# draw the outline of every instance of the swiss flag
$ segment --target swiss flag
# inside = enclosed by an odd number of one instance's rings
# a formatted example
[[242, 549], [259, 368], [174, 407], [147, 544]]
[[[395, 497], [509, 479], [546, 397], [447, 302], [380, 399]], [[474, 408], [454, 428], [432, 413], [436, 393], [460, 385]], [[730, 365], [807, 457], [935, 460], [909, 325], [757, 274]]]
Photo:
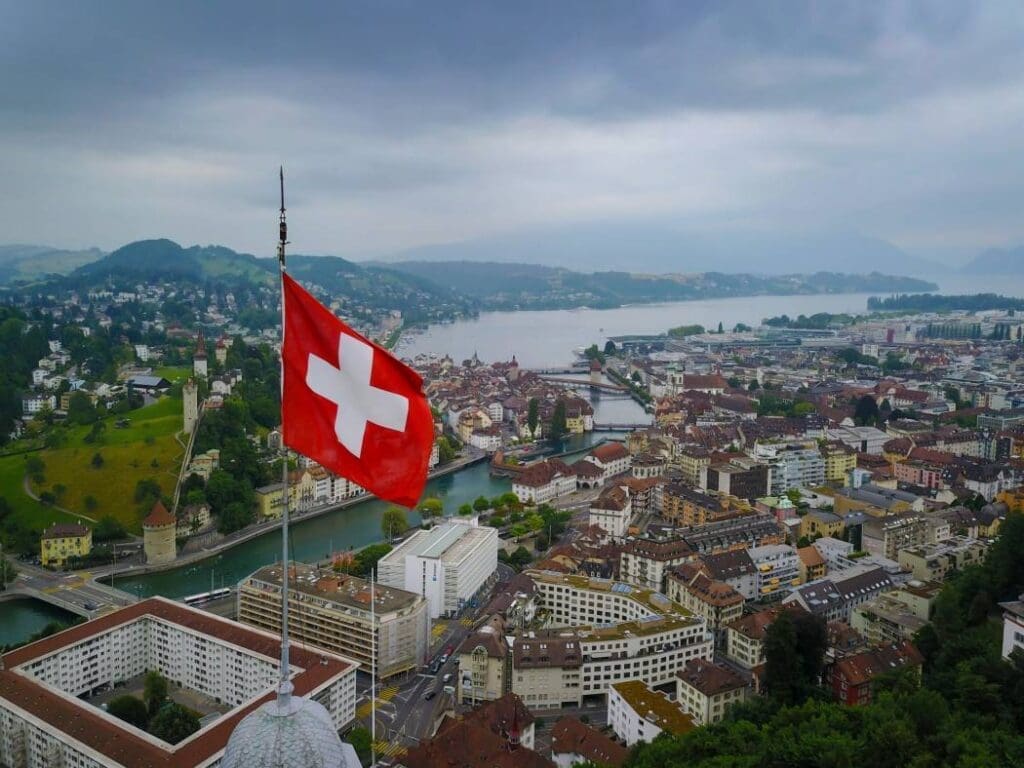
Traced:
[[284, 443], [339, 475], [348, 478], [379, 497], [411, 508], [417, 504], [424, 488], [433, 441], [433, 418], [418, 374], [344, 324], [285, 273], [283, 277], [284, 314], [282, 419]]

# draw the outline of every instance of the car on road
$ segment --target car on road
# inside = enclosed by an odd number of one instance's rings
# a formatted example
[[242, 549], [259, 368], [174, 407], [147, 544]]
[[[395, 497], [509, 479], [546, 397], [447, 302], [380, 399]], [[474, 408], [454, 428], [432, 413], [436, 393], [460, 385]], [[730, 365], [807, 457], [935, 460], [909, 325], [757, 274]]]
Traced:
[[451, 680], [453, 676], [452, 673], [448, 673], [443, 676], [442, 681], [444, 684], [448, 684]]
[[435, 661], [430, 668], [430, 674], [436, 675], [440, 669], [441, 665], [441, 661]]
[[432, 689], [426, 692], [424, 696], [424, 700], [429, 701], [436, 697], [437, 691]]
[[445, 652], [440, 658], [440, 662], [442, 665], [446, 663], [447, 662], [449, 658], [449, 654]]
[[87, 610], [91, 611], [96, 610], [97, 606], [95, 603], [89, 602], [85, 602], [83, 607]]

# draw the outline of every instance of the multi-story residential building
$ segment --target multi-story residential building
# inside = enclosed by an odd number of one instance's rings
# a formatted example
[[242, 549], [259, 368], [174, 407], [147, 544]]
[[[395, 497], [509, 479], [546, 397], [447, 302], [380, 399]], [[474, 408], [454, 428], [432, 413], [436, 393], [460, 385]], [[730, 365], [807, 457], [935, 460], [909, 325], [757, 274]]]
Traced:
[[681, 530], [682, 535], [693, 550], [701, 554], [716, 553], [740, 548], [783, 543], [786, 537], [784, 528], [771, 516], [759, 514], [749, 514], [692, 528], [685, 528]]
[[676, 458], [684, 482], [691, 487], [696, 487], [700, 483], [702, 471], [711, 464], [711, 455], [709, 451], [701, 446], [695, 445], [684, 445], [677, 451]]
[[[280, 639], [270, 634], [161, 598], [150, 598], [4, 654], [0, 678], [0, 718], [4, 724], [0, 741], [0, 764], [11, 766], [73, 766], [77, 768], [136, 768], [147, 765], [214, 768], [219, 765], [229, 736], [240, 721], [272, 695], [280, 679]], [[144, 674], [148, 670], [157, 670], [175, 687], [221, 703], [228, 711], [176, 745], [142, 733], [89, 701], [93, 695]], [[326, 708], [336, 729], [344, 729], [355, 719], [357, 663], [324, 650], [311, 650], [294, 643], [290, 650], [294, 694], [315, 700]]]
[[919, 460], [910, 460], [898, 462], [893, 465], [893, 474], [897, 481], [905, 484], [928, 489], [939, 489], [947, 487], [947, 471], [945, 467]]
[[690, 715], [697, 725], [709, 725], [720, 721], [724, 718], [727, 708], [746, 699], [749, 691], [749, 685], [745, 678], [727, 667], [707, 660], [696, 659], [689, 662], [677, 675], [677, 700], [684, 711]]
[[750, 500], [760, 498], [769, 494], [772, 470], [768, 464], [747, 458], [738, 458], [725, 463], [712, 464], [702, 469], [700, 484], [701, 489], [709, 491], [717, 491]]
[[806, 546], [798, 549], [797, 554], [800, 560], [799, 565], [799, 575], [801, 583], [811, 581], [822, 578], [827, 574], [827, 568], [826, 561], [819, 551], [813, 546]]
[[427, 600], [431, 619], [444, 615], [456, 615], [481, 589], [497, 568], [498, 534], [495, 528], [477, 525], [475, 519], [465, 520], [456, 518], [426, 530], [417, 531], [377, 562], [380, 583], [420, 595]]
[[628, 530], [632, 516], [632, 505], [629, 491], [625, 486], [613, 485], [604, 489], [599, 496], [590, 503], [588, 525], [600, 527], [611, 537], [617, 539], [624, 538]]
[[928, 623], [928, 617], [918, 615], [912, 607], [898, 598], [898, 592], [894, 591], [880, 594], [853, 609], [850, 622], [850, 626], [864, 637], [870, 644], [895, 643], [912, 639], [915, 634]]
[[926, 520], [923, 516], [912, 514], [888, 515], [884, 517], [870, 517], [865, 520], [862, 527], [862, 549], [873, 555], [896, 560], [901, 550], [926, 544], [930, 532]]
[[703, 618], [694, 615], [662, 594], [620, 582], [542, 571], [527, 571], [537, 586], [540, 607], [550, 629], [568, 629], [579, 637], [582, 658], [581, 697], [603, 695], [613, 683], [628, 680], [640, 680], [653, 687], [670, 682], [677, 671], [691, 658], [710, 658], [713, 652], [713, 638]]
[[757, 596], [758, 573], [756, 567], [750, 557], [747, 549], [743, 548], [702, 555], [700, 559], [702, 570], [708, 574], [712, 579], [723, 582], [729, 585], [746, 600], [754, 600]]
[[[381, 584], [373, 585], [356, 577], [322, 571], [311, 565], [296, 563], [291, 566], [289, 597], [290, 631], [295, 639], [354, 659], [367, 669], [373, 666], [375, 651], [377, 676], [384, 678], [419, 668], [428, 655], [431, 633], [427, 602], [422, 596]], [[280, 632], [281, 614], [281, 565], [263, 567], [238, 584], [237, 615], [240, 622], [274, 632]], [[372, 613], [370, 603], [371, 593], [373, 597]]]
[[819, 537], [840, 537], [845, 529], [845, 523], [842, 517], [826, 510], [817, 510], [811, 509], [801, 519], [800, 535], [811, 539]]
[[983, 562], [988, 550], [989, 542], [964, 536], [956, 535], [944, 541], [900, 549], [897, 559], [902, 569], [910, 571], [915, 579], [926, 581], [944, 581], [951, 573]]
[[781, 612], [787, 611], [795, 613], [803, 612], [799, 606], [780, 604], [743, 617], [726, 626], [725, 656], [744, 669], [752, 670], [765, 662], [764, 640], [768, 629]]
[[459, 703], [468, 702], [474, 705], [482, 701], [497, 700], [512, 690], [511, 655], [503, 633], [504, 625], [500, 618], [493, 618], [464, 639], [456, 651], [458, 662], [458, 684], [456, 693]]
[[913, 669], [919, 675], [924, 660], [919, 651], [908, 640], [898, 643], [879, 647], [856, 654], [842, 657], [826, 669], [825, 676], [826, 685], [832, 689], [833, 699], [846, 705], [865, 705], [870, 703], [873, 696], [874, 682], [882, 675], [905, 669]]
[[678, 704], [669, 700], [663, 693], [653, 691], [639, 679], [611, 684], [608, 693], [608, 723], [617, 737], [629, 747], [641, 742], [649, 743], [663, 733], [677, 736], [685, 734], [695, 727], [694, 719], [683, 712]]
[[542, 709], [555, 708], [565, 705], [578, 705], [580, 701], [583, 664], [581, 640], [574, 633], [540, 632], [517, 635], [513, 641], [511, 683], [512, 691], [518, 695], [528, 707]]
[[666, 539], [640, 538], [631, 538], [624, 544], [620, 557], [619, 575], [621, 579], [633, 584], [660, 592], [665, 591], [665, 576], [674, 567], [693, 560], [696, 556], [685, 540], [677, 538]]
[[709, 628], [715, 635], [716, 646], [724, 645], [725, 626], [741, 617], [744, 604], [744, 597], [726, 582], [716, 580], [708, 576], [703, 565], [687, 564], [676, 568], [667, 574], [667, 594], [669, 598], [679, 603], [689, 610], [705, 618]]
[[764, 600], [780, 599], [792, 586], [797, 586], [800, 582], [799, 570], [800, 560], [794, 548], [784, 544], [771, 544], [748, 549], [747, 553], [755, 567], [756, 577], [756, 593], [759, 599]]
[[596, 465], [602, 470], [605, 480], [615, 476], [630, 471], [632, 456], [622, 443], [614, 442], [607, 442], [593, 449], [584, 459]]
[[848, 445], [840, 441], [829, 441], [823, 446], [822, 453], [825, 463], [825, 481], [830, 485], [839, 487], [847, 485], [849, 473], [857, 467], [857, 451]]
[[91, 552], [92, 544], [92, 529], [78, 524], [56, 523], [44, 530], [40, 540], [40, 561], [43, 566], [52, 567], [63, 567], [70, 558], [78, 558], [86, 556]]
[[548, 502], [561, 496], [574, 492], [578, 486], [576, 476], [565, 463], [555, 458], [538, 462], [527, 467], [513, 478], [512, 491], [523, 504], [539, 504]]
[[1024, 652], [1024, 593], [1018, 600], [1000, 603], [1003, 612], [1002, 657], [1008, 660], [1013, 652], [1020, 654]]
[[23, 415], [31, 417], [41, 412], [45, 409], [52, 410], [56, 409], [57, 401], [56, 396], [52, 395], [33, 394], [22, 398], [22, 403]]
[[733, 518], [742, 514], [749, 514], [752, 510], [751, 505], [744, 500], [725, 494], [710, 494], [695, 490], [679, 482], [672, 482], [665, 486], [662, 493], [661, 515], [669, 521], [684, 526], [703, 526], [710, 522]]
[[773, 495], [782, 495], [792, 488], [817, 488], [825, 483], [825, 463], [819, 450], [815, 444], [758, 444], [755, 449], [755, 456], [768, 462], [771, 468], [769, 493]]
[[891, 439], [892, 435], [873, 427], [841, 426], [827, 430], [827, 438], [831, 441], [839, 441], [859, 453], [874, 454], [879, 455], [883, 454], [883, 447], [886, 442]]
[[783, 599], [783, 604], [794, 604], [828, 621], [842, 620], [849, 623], [853, 609], [876, 595], [893, 587], [893, 583], [888, 574], [879, 567], [870, 565], [849, 568], [832, 574], [826, 578], [797, 587]]

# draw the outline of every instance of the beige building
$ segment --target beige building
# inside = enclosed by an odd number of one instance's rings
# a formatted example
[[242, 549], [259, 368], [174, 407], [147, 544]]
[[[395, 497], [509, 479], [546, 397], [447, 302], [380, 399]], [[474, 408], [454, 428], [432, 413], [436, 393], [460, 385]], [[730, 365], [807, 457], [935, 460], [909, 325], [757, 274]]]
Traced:
[[[364, 669], [370, 669], [376, 647], [377, 676], [384, 678], [419, 668], [424, 662], [428, 653], [431, 631], [426, 601], [421, 597], [406, 591], [378, 584], [373, 586], [373, 610], [371, 616], [370, 583], [355, 577], [317, 569], [310, 565], [295, 563], [292, 568], [289, 590], [289, 626], [294, 639], [357, 660]], [[280, 631], [282, 565], [277, 564], [261, 568], [238, 585], [238, 621], [274, 632]]]
[[959, 535], [941, 542], [901, 549], [898, 554], [898, 562], [903, 570], [910, 571], [915, 579], [923, 581], [943, 581], [953, 572], [962, 570], [968, 566], [983, 563], [989, 546], [986, 541]]
[[851, 615], [850, 626], [862, 635], [870, 645], [891, 644], [913, 639], [914, 635], [928, 623], [927, 617], [923, 618], [916, 614], [913, 608], [898, 598], [894, 592], [879, 594], [870, 600], [855, 607]]
[[43, 566], [63, 567], [70, 558], [77, 558], [84, 557], [91, 552], [92, 544], [92, 530], [84, 525], [55, 523], [49, 528], [44, 530], [40, 540], [40, 561]]
[[724, 642], [725, 626], [743, 616], [744, 597], [728, 583], [712, 579], [696, 565], [684, 565], [669, 573], [667, 580], [667, 593], [668, 597], [694, 613], [703, 616], [707, 621], [708, 627], [715, 635], [717, 646]]
[[627, 540], [620, 555], [620, 579], [659, 592], [664, 591], [666, 574], [674, 567], [695, 559], [695, 553], [683, 539], [658, 539], [639, 538]]
[[159, 499], [155, 504], [151, 512], [142, 522], [143, 529], [144, 551], [147, 564], [161, 564], [174, 561], [176, 557], [176, 538], [177, 520], [165, 507]]
[[499, 615], [495, 616], [465, 639], [456, 651], [458, 659], [458, 684], [456, 688], [457, 699], [460, 703], [467, 702], [474, 705], [480, 702], [498, 700], [511, 690], [511, 655], [504, 637], [504, 624]]
[[512, 690], [528, 707], [543, 709], [580, 704], [582, 657], [580, 638], [573, 633], [531, 633], [514, 638], [512, 652]]
[[722, 720], [728, 707], [746, 699], [749, 689], [747, 681], [733, 670], [706, 660], [693, 659], [678, 673], [677, 686], [677, 700], [684, 711], [688, 713], [698, 725], [709, 725]]
[[801, 611], [800, 607], [784, 605], [776, 606], [743, 617], [726, 626], [726, 657], [746, 669], [752, 669], [765, 662], [764, 643], [767, 629], [782, 610]]

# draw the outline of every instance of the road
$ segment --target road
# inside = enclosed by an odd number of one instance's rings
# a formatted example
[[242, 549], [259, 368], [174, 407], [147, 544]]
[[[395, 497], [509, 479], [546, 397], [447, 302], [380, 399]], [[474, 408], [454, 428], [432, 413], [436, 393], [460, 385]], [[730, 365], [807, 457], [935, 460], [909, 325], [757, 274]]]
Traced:
[[[429, 666], [422, 672], [385, 681], [377, 686], [377, 741], [379, 762], [386, 764], [422, 738], [429, 737], [435, 720], [446, 701], [444, 677], [451, 674], [449, 685], [455, 685], [458, 668], [457, 656], [452, 656], [432, 675]], [[483, 611], [493, 595], [496, 584], [507, 581], [515, 574], [514, 569], [499, 562], [496, 573], [485, 587], [478, 604], [467, 609], [457, 618], [434, 621], [429, 664], [437, 663], [448, 649], [456, 650], [471, 632], [473, 627], [483, 616]], [[357, 718], [362, 725], [370, 729], [370, 716], [369, 675], [360, 675], [358, 683]], [[425, 698], [429, 692], [435, 692], [429, 701]]]
[[108, 611], [138, 602], [136, 596], [94, 582], [90, 572], [56, 573], [18, 560], [17, 567], [19, 572], [14, 584], [7, 589], [8, 594], [24, 594], [58, 606], [87, 618], [93, 618]]

